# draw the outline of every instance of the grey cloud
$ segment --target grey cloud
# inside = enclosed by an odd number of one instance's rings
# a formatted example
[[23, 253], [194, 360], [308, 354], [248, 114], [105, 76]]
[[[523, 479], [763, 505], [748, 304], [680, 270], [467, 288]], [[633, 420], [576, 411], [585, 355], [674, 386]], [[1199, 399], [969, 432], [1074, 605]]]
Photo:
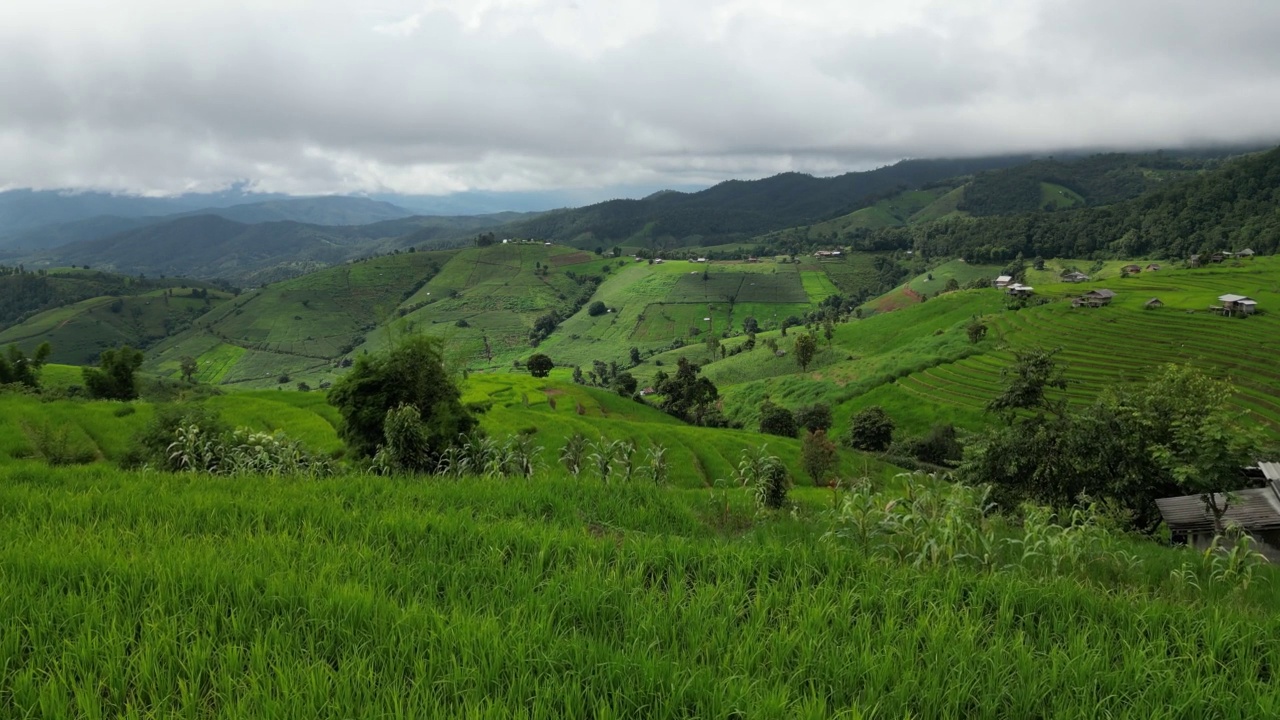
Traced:
[[[524, 6], [495, 5], [463, 16], [388, 0], [376, 18], [336, 1], [263, 12], [237, 3], [192, 4], [189, 14], [159, 14], [163, 4], [129, 0], [136, 13], [117, 15], [106, 32], [92, 33], [92, 16], [62, 26], [0, 15], [0, 185], [174, 191], [214, 187], [247, 177], [263, 190], [440, 192], [465, 189], [523, 189], [639, 183], [697, 183], [792, 170], [833, 173], [910, 157], [1274, 139], [1280, 132], [1280, 51], [1270, 37], [1280, 31], [1280, 5], [1270, 0], [1225, 0], [1212, 4], [1187, 0], [1034, 0], [1012, 18], [995, 3], [930, 0], [873, 30], [811, 3], [791, 3], [783, 16], [763, 3], [688, 9], [684, 3], [587, 5], [576, 11], [555, 3], [542, 16]], [[599, 25], [604, 41], [574, 25], [626, 6], [655, 21], [635, 28]], [[374, 31], [415, 12], [400, 34]], [[13, 0], [28, 13], [41, 13], [36, 0]], [[885, 3], [877, 16], [892, 19], [895, 5]]]

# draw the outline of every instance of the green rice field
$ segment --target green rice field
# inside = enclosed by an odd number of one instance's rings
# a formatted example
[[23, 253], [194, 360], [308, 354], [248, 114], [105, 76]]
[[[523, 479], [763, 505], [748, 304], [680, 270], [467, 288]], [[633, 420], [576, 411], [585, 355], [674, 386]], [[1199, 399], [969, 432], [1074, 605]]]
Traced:
[[[527, 481], [411, 481], [354, 475], [325, 480], [176, 476], [99, 468], [64, 470], [12, 466], [0, 474], [0, 714], [6, 717], [385, 718], [457, 717], [840, 718], [958, 717], [1155, 718], [1273, 716], [1280, 712], [1280, 691], [1273, 679], [1280, 628], [1266, 591], [1217, 590], [1206, 575], [1200, 591], [1168, 579], [1193, 554], [1133, 544], [1123, 571], [1092, 564], [988, 570], [910, 564], [864, 553], [852, 539], [834, 537], [820, 497], [790, 513], [757, 515], [743, 490], [727, 494], [539, 476]], [[1255, 590], [1275, 575], [1264, 567]]]

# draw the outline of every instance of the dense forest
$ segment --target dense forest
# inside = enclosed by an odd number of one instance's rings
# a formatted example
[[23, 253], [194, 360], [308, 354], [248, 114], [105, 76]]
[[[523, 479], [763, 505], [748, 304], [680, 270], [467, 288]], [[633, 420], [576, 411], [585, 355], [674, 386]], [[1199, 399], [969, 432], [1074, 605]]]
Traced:
[[1107, 205], [1135, 198], [1187, 173], [1214, 168], [1222, 162], [1221, 153], [1158, 153], [1148, 154], [1102, 154], [1068, 160], [1048, 159], [1037, 160], [1015, 167], [980, 173], [967, 185], [958, 209], [975, 216], [1005, 215], [1055, 209], [1057, 204], [1044, 200], [1044, 184], [1051, 183], [1074, 193], [1090, 206]]
[[[158, 288], [178, 285], [180, 281], [134, 277], [99, 271], [81, 270], [47, 271], [43, 270], [32, 271], [19, 266], [0, 265], [0, 330], [19, 324], [29, 317], [43, 311], [95, 297], [136, 295]], [[225, 283], [206, 283], [186, 280], [181, 284], [196, 287], [219, 287], [229, 291], [235, 289]]]
[[1047, 212], [1041, 211], [1001, 217], [951, 218], [916, 226], [851, 231], [843, 240], [862, 250], [914, 249], [917, 254], [931, 257], [958, 256], [980, 262], [1005, 261], [1020, 253], [1027, 257], [1152, 257], [1181, 258], [1197, 252], [1248, 247], [1263, 255], [1280, 251], [1280, 148], [1225, 162], [1220, 168], [1173, 181], [1139, 197], [1111, 205]]
[[698, 193], [663, 192], [640, 200], [614, 200], [582, 208], [550, 212], [533, 219], [508, 225], [500, 231], [512, 236], [544, 238], [586, 247], [617, 241], [647, 241], [656, 248], [696, 244], [709, 245], [746, 239], [767, 232], [837, 217], [869, 205], [894, 191], [925, 186], [945, 179], [1028, 162], [1027, 156], [960, 160], [913, 160], [866, 172], [849, 173], [833, 178], [818, 178], [798, 173], [787, 173], [760, 180], [724, 182]]

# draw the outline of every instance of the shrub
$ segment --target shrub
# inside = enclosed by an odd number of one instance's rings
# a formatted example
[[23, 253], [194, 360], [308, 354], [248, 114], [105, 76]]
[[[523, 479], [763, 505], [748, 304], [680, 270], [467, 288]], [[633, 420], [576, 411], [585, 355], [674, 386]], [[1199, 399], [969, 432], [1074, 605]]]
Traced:
[[795, 411], [795, 421], [800, 427], [813, 432], [829, 430], [833, 423], [831, 408], [826, 403], [815, 403], [800, 408]]
[[191, 404], [157, 405], [153, 418], [137, 438], [131, 453], [139, 459], [139, 464], [146, 463], [161, 470], [178, 470], [183, 469], [171, 461], [169, 448], [176, 438], [179, 428], [200, 427], [207, 433], [217, 436], [225, 434], [229, 429], [216, 413], [202, 405]]
[[795, 417], [792, 412], [767, 400], [761, 406], [761, 414], [759, 428], [759, 432], [784, 437], [796, 438], [798, 429]]
[[329, 393], [329, 402], [339, 409], [343, 420], [338, 432], [356, 458], [372, 458], [385, 440], [385, 423], [388, 412], [403, 405], [410, 405], [419, 411], [430, 453], [434, 457], [476, 427], [476, 420], [461, 401], [461, 391], [445, 367], [441, 343], [436, 339], [418, 336], [409, 338], [388, 351], [360, 356], [351, 371], [334, 383]]
[[827, 436], [824, 430], [820, 429], [815, 431], [807, 431], [802, 443], [801, 456], [802, 465], [816, 486], [825, 486], [825, 481], [828, 475], [835, 469], [837, 461], [837, 449], [835, 445]]
[[550, 357], [540, 352], [529, 357], [526, 366], [532, 376], [538, 378], [546, 378], [555, 365]]
[[143, 354], [126, 345], [118, 349], [109, 349], [102, 352], [98, 368], [85, 367], [82, 371], [84, 381], [89, 397], [95, 399], [122, 400], [132, 400], [138, 396], [137, 384], [135, 373], [143, 360]]
[[598, 300], [591, 303], [588, 307], [588, 312], [589, 316], [596, 317], [604, 314], [608, 311], [606, 305], [601, 301]]
[[856, 449], [874, 452], [882, 452], [890, 446], [895, 425], [893, 421], [880, 406], [872, 406], [863, 410], [854, 416], [849, 436], [849, 445]]

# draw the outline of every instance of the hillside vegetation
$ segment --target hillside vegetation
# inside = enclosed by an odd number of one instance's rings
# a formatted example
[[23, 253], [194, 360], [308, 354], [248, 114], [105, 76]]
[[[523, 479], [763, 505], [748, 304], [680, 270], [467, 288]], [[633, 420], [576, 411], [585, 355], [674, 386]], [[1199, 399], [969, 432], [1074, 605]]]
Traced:
[[[829, 518], [813, 505], [789, 514], [758, 516], [736, 496], [726, 507], [707, 494], [635, 484], [610, 486], [547, 474], [519, 484], [470, 479], [436, 484], [361, 476], [305, 481], [263, 477], [228, 479], [123, 473], [106, 469], [64, 471], [0, 469], [0, 605], [9, 621], [0, 626], [0, 712], [9, 715], [176, 715], [242, 717], [438, 716], [526, 714], [531, 717], [891, 717], [924, 715], [1050, 717], [1231, 715], [1243, 708], [1268, 716], [1280, 708], [1280, 696], [1269, 674], [1280, 658], [1272, 638], [1279, 629], [1264, 582], [1275, 574], [1262, 567], [1244, 589], [1188, 553], [1104, 541], [1087, 530], [1033, 554], [999, 542], [1001, 568], [916, 556], [910, 539], [930, 535], [867, 536], [890, 544], [877, 550], [860, 540], [853, 510]], [[1105, 550], [1076, 557], [1072, 548]]]

